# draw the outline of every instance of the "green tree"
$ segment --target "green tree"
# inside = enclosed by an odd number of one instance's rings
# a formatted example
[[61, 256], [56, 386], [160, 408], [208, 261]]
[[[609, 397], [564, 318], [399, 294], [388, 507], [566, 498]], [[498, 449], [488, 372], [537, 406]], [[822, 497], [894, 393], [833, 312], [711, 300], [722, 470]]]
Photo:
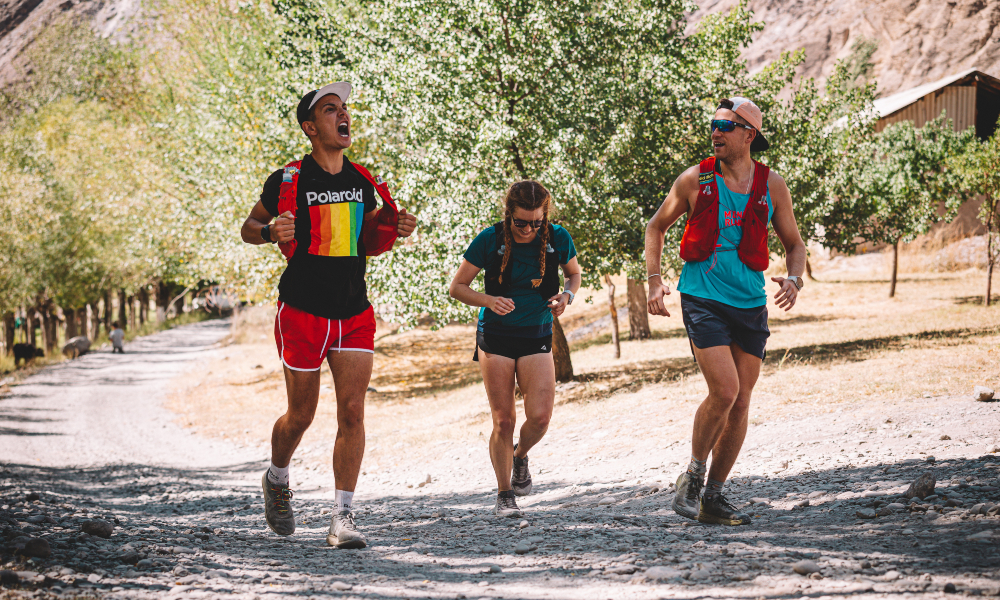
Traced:
[[989, 306], [991, 302], [991, 287], [993, 270], [1000, 253], [1000, 126], [993, 136], [985, 142], [975, 142], [969, 145], [965, 153], [954, 158], [952, 164], [964, 179], [966, 188], [973, 192], [985, 194], [985, 198], [980, 209], [979, 218], [986, 228], [986, 283], [984, 297], [984, 306]]
[[908, 121], [891, 124], [879, 134], [853, 148], [850, 165], [838, 172], [830, 188], [838, 200], [823, 220], [825, 246], [851, 254], [857, 247], [859, 238], [871, 243], [886, 243], [893, 247], [893, 263], [889, 296], [894, 297], [896, 287], [899, 245], [927, 232], [934, 223], [951, 221], [959, 206], [971, 196], [958, 170], [949, 165], [949, 160], [962, 153], [974, 139], [973, 129], [955, 133], [951, 121], [941, 116], [918, 129]]

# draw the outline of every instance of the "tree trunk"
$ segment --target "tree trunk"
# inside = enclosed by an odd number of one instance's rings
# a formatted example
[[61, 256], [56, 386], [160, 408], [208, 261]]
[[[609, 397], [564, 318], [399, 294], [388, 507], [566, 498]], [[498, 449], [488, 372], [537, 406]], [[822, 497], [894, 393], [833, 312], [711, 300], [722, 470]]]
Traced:
[[53, 316], [47, 306], [40, 311], [41, 321], [42, 340], [46, 355], [50, 355], [55, 345], [55, 340], [53, 335], [54, 329]]
[[124, 289], [119, 289], [118, 294], [118, 309], [117, 311], [118, 315], [117, 320], [120, 327], [124, 331], [128, 329], [127, 310], [127, 297]]
[[991, 289], [993, 268], [995, 263], [995, 256], [992, 248], [994, 216], [997, 208], [1000, 203], [1000, 198], [996, 199], [992, 199], [992, 204], [986, 225], [987, 229], [986, 233], [987, 239], [987, 279], [984, 300], [984, 306], [989, 307], [991, 303]]
[[7, 355], [11, 355], [13, 352], [13, 346], [15, 342], [16, 331], [15, 326], [15, 317], [13, 312], [6, 312], [3, 317], [4, 342], [5, 344], [4, 350]]
[[900, 243], [898, 238], [893, 245], [893, 258], [891, 278], [891, 283], [889, 297], [893, 298], [895, 294], [897, 281], [898, 263], [899, 243]]
[[110, 331], [112, 319], [113, 309], [111, 299], [111, 294], [109, 290], [105, 290], [102, 295], [103, 305], [102, 320], [104, 325], [105, 331]]
[[139, 327], [143, 326], [147, 319], [147, 314], [149, 303], [149, 297], [147, 289], [144, 287], [139, 290], [138, 296], [139, 298]]
[[615, 304], [614, 294], [616, 289], [609, 275], [605, 275], [605, 282], [608, 288], [609, 302], [609, 306], [612, 328], [612, 341], [614, 348], [614, 358], [619, 359], [621, 355], [619, 333], [618, 316]]
[[128, 327], [135, 330], [136, 326], [135, 296], [127, 296], [127, 312]]
[[158, 324], [163, 324], [166, 320], [166, 308], [170, 301], [168, 286], [162, 281], [162, 280], [158, 282], [156, 292], [156, 316]]
[[99, 301], [90, 302], [90, 340], [95, 343], [100, 333], [100, 329], [101, 323], [99, 311]]
[[646, 293], [644, 282], [638, 281], [634, 279], [626, 279], [628, 304], [629, 308], [630, 340], [648, 339], [651, 335], [646, 307]]
[[568, 343], [560, 323], [558, 317], [554, 317], [553, 322], [553, 335], [552, 350], [555, 369], [556, 382], [566, 382], [573, 379], [573, 370]]
[[63, 311], [65, 319], [65, 339], [67, 341], [77, 335], [77, 322], [76, 311], [71, 308], [64, 308]]
[[33, 308], [27, 311], [27, 329], [28, 333], [26, 342], [32, 346], [36, 346], [36, 334], [35, 330], [37, 326], [36, 314]]
[[85, 305], [75, 310], [77, 322], [77, 335], [89, 336], [88, 335], [87, 306]]

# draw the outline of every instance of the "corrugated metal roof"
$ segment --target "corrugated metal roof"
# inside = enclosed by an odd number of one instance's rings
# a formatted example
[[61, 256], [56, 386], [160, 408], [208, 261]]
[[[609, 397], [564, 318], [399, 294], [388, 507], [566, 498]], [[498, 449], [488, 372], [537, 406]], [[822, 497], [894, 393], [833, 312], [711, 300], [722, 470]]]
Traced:
[[975, 68], [966, 70], [931, 83], [926, 84], [874, 101], [874, 108], [879, 117], [885, 117], [916, 102], [926, 95], [979, 71]]

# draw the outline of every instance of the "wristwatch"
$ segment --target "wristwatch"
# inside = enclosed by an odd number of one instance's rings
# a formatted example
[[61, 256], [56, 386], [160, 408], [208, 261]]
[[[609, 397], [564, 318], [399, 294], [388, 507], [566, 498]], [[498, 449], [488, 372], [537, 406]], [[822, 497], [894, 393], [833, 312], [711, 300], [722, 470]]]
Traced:
[[571, 291], [567, 289], [562, 292], [568, 294], [569, 294], [569, 299], [567, 303], [567, 305], [571, 305], [572, 304], [575, 297], [575, 294]]
[[265, 225], [260, 231], [261, 236], [264, 241], [268, 243], [275, 243], [275, 240], [272, 240], [269, 229], [270, 225]]
[[791, 280], [798, 290], [802, 289], [804, 285], [802, 278], [798, 276], [791, 275], [785, 278]]

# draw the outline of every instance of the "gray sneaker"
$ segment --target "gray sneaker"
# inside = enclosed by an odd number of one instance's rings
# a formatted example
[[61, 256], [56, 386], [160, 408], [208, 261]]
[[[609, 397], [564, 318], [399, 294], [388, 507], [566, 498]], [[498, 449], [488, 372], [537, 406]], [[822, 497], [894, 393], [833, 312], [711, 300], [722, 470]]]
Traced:
[[365, 548], [367, 544], [367, 540], [365, 536], [357, 530], [354, 515], [351, 510], [343, 510], [333, 515], [326, 540], [328, 545], [343, 549], [358, 549]]
[[[532, 490], [532, 479], [528, 467], [528, 458], [520, 459], [515, 456], [513, 458], [513, 468], [511, 480], [511, 485], [512, 489], [517, 496], [525, 496], [530, 494]], [[515, 453], [517, 448], [517, 443], [514, 447]]]
[[517, 505], [515, 496], [511, 494], [505, 494], [502, 492], [498, 494], [496, 504], [493, 511], [495, 515], [502, 517], [515, 517], [521, 515], [521, 511]]
[[701, 494], [704, 483], [699, 477], [693, 477], [686, 470], [678, 479], [676, 483], [676, 493], [673, 502], [672, 508], [679, 515], [690, 519], [697, 520], [700, 513], [700, 508]]
[[270, 529], [276, 533], [285, 536], [293, 534], [295, 530], [295, 523], [294, 514], [290, 503], [293, 493], [287, 485], [272, 484], [268, 479], [266, 471], [262, 479], [265, 509], [265, 520]]

